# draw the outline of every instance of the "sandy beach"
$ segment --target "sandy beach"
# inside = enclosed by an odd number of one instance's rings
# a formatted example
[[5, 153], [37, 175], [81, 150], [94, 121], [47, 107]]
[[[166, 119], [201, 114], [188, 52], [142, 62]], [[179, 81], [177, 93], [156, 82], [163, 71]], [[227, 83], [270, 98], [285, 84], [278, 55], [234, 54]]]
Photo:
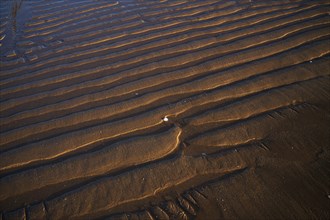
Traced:
[[23, 219], [104, 219], [115, 220], [198, 219], [202, 220], [223, 219], [330, 219], [330, 6], [330, 0], [282, 0], [276, 1], [254, 0], [30, 0], [13, 0], [0, 2], [0, 181], [0, 220]]

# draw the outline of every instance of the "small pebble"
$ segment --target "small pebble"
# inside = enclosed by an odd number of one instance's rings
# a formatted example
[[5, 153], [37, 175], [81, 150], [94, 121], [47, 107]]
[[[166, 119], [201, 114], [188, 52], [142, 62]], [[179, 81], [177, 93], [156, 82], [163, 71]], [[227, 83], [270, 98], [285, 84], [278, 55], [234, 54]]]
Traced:
[[313, 61], [311, 60], [308, 62], [313, 63]]
[[163, 121], [168, 122], [170, 120], [165, 116], [163, 119]]

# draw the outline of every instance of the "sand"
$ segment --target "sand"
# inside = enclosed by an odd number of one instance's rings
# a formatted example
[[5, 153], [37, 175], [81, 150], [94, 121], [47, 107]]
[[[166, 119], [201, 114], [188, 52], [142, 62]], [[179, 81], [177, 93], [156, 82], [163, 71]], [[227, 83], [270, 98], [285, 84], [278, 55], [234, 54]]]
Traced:
[[154, 0], [76, 0], [13, 0], [0, 3], [0, 47], [1, 51], [0, 92], [0, 219], [255, 219], [330, 219], [330, 39], [330, 1], [283, 0], [277, 1], [253, 0]]

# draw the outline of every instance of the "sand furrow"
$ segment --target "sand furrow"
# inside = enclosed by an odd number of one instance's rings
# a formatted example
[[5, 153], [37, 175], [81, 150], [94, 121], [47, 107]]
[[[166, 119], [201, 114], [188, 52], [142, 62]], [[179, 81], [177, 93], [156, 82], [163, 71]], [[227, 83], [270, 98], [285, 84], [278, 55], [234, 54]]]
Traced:
[[49, 13], [49, 11], [33, 10], [38, 16], [33, 18], [38, 20], [37, 22], [31, 21], [26, 25], [30, 28], [25, 32], [33, 32], [37, 30], [43, 29], [45, 28], [39, 27], [46, 22], [51, 25], [51, 27], [63, 24], [61, 21], [59, 23], [51, 24], [55, 21], [61, 20], [66, 20], [70, 21], [71, 18], [78, 19], [84, 16], [76, 16], [87, 13], [91, 10], [95, 10], [111, 7], [119, 3], [113, 2], [109, 4], [104, 4], [104, 2], [77, 1], [72, 2], [64, 4], [60, 2], [58, 7], [50, 6], [54, 8], [49, 9], [50, 5], [44, 5], [45, 9], [46, 8], [56, 13]]
[[[194, 31], [189, 33], [182, 36], [176, 36], [169, 38], [156, 41], [149, 42], [130, 49], [123, 51], [119, 51], [110, 57], [120, 56], [122, 54], [126, 56], [131, 55], [132, 52], [139, 51], [145, 51], [150, 49], [154, 49], [161, 46], [165, 46], [167, 47], [173, 45], [173, 43], [179, 44], [180, 42], [185, 43], [189, 40], [201, 39], [208, 36], [221, 33], [225, 33], [229, 30], [240, 28], [251, 25], [256, 24], [249, 20], [245, 20], [245, 22], [240, 22], [243, 24], [238, 24], [230, 25], [228, 24], [224, 27], [220, 27], [217, 25], [214, 27], [208, 27], [208, 32], [206, 33], [203, 31]], [[134, 41], [126, 42], [122, 42], [120, 41], [115, 44], [93, 48], [86, 51], [81, 51], [70, 54], [63, 56], [45, 60], [43, 63], [39, 62], [33, 65], [33, 67], [40, 67], [46, 65], [53, 64], [63, 60], [68, 59], [76, 58], [82, 56], [89, 55], [93, 55], [97, 56], [100, 52], [104, 53], [112, 48], [118, 48], [127, 46], [134, 43]], [[285, 24], [293, 23], [296, 21], [302, 20], [308, 18], [313, 18], [323, 14], [321, 10], [314, 9], [314, 11], [302, 11], [306, 13], [299, 15], [301, 14], [296, 14], [295, 18], [289, 18], [279, 19], [278, 15], [265, 15], [265, 18], [267, 21], [272, 18], [277, 18], [272, 24], [265, 24], [264, 26], [266, 30], [279, 26], [278, 22], [285, 19], [288, 22]], [[138, 39], [133, 39], [137, 42], [137, 40], [144, 41], [148, 38], [145, 35], [144, 38]], [[257, 23], [261, 22], [260, 18]], [[241, 31], [245, 31], [242, 28]]]
[[[214, 91], [210, 92], [206, 95], [202, 94], [195, 97], [186, 102], [179, 102], [172, 105], [166, 105], [153, 110], [152, 112], [145, 112], [133, 117], [126, 118], [121, 120], [64, 134], [15, 149], [0, 154], [0, 167], [4, 170], [17, 168], [42, 161], [53, 159], [79, 149], [86, 147], [86, 146], [132, 132], [144, 129], [162, 124], [162, 117], [167, 116], [173, 118], [196, 106], [214, 102], [224, 102], [250, 95], [260, 93], [271, 88], [278, 87], [312, 79], [318, 76], [326, 75], [327, 63], [320, 61], [306, 64], [309, 68], [302, 68], [290, 69], [290, 77], [288, 77], [288, 72], [284, 70], [275, 72], [271, 74], [266, 74], [252, 80], [222, 89], [216, 89], [220, 86], [218, 78], [222, 78], [223, 75], [218, 75], [211, 77], [201, 82], [197, 81], [193, 84], [189, 86], [182, 86], [178, 87], [178, 91], [174, 91], [176, 94], [193, 90], [202, 91], [214, 89]], [[46, 128], [37, 127], [35, 131], [39, 131]], [[107, 114], [107, 112], [97, 113], [97, 115]], [[79, 116], [79, 122], [85, 117]], [[238, 75], [242, 73], [237, 71], [233, 72]], [[66, 119], [64, 122], [66, 126], [68, 122]], [[317, 70], [314, 68], [324, 66]], [[32, 126], [27, 132], [33, 130]], [[138, 102], [132, 105], [135, 105], [142, 102]], [[308, 70], [313, 67], [313, 71]], [[109, 127], [113, 128], [111, 130], [107, 129]], [[157, 99], [158, 95], [153, 96]], [[24, 155], [22, 158], [18, 155]], [[147, 100], [151, 100], [148, 96]], [[79, 136], [79, 139], [74, 138]], [[242, 69], [243, 73], [246, 72]]]
[[[173, 160], [166, 161], [155, 165], [139, 169], [134, 172], [128, 172], [113, 178], [105, 178], [81, 188], [73, 192], [65, 194], [46, 202], [48, 209], [47, 215], [53, 219], [60, 219], [68, 217], [86, 217], [106, 213], [117, 206], [131, 203], [135, 201], [139, 201], [151, 198], [162, 192], [181, 185], [194, 185], [202, 182], [198, 179], [202, 176], [209, 180], [235, 171], [244, 169], [245, 165], [239, 155], [228, 155], [228, 158], [214, 158], [207, 160], [203, 158], [197, 158], [183, 157]], [[152, 177], [158, 173], [162, 173], [162, 177], [156, 181]], [[140, 183], [142, 179], [143, 184], [137, 184], [133, 186], [126, 185], [125, 183]], [[180, 167], [186, 167], [186, 169], [177, 169]], [[115, 188], [113, 186], [120, 186]]]
[[[36, 14], [50, 13], [51, 15], [51, 7], [55, 9], [55, 14], [56, 12], [56, 10], [62, 8], [64, 4], [67, 7], [75, 6], [80, 4], [85, 3], [90, 4], [91, 2], [87, 0], [83, 1], [84, 0], [80, 0], [72, 2], [73, 1], [68, 2], [59, 0], [51, 1], [47, 1], [44, 0], [40, 1], [36, 1], [35, 0], [33, 9]], [[40, 16], [42, 16], [41, 14]]]
[[[140, 6], [145, 8], [147, 7], [154, 8], [158, 6], [157, 8], [168, 8], [175, 7], [175, 4], [169, 4], [170, 2], [146, 2], [146, 1], [135, 3], [137, 2], [131, 2], [131, 4], [120, 1], [120, 3], [118, 0], [118, 5], [120, 5], [124, 6], [125, 10], [122, 10], [119, 12], [124, 13], [129, 13], [132, 9], [132, 8]], [[58, 6], [52, 6], [56, 10], [53, 10], [53, 8], [50, 8], [49, 5], [42, 3], [41, 7], [43, 7], [42, 11], [36, 11], [36, 13], [41, 13], [45, 14], [40, 16], [42, 18], [49, 16], [54, 18], [53, 14], [58, 14], [54, 17], [58, 17], [63, 18], [61, 17], [68, 18], [65, 16], [69, 16], [66, 14], [60, 14], [59, 15], [57, 10], [63, 8], [63, 6], [69, 7], [72, 5], [77, 4], [76, 0], [75, 2], [65, 2], [65, 4], [62, 3], [64, 2], [60, 2], [59, 1]], [[78, 3], [82, 2], [83, 4], [91, 2], [87, 0], [88, 1], [79, 1]], [[192, 1], [192, 5], [197, 5], [199, 4]], [[187, 2], [179, 1], [175, 1], [181, 3], [185, 3]], [[172, 0], [171, 3], [176, 2]], [[199, 3], [200, 6], [202, 4], [200, 3]], [[114, 2], [116, 1], [111, 1]], [[210, 1], [205, 1], [208, 2]]]
[[[79, 40], [81, 41], [81, 36]], [[202, 20], [200, 19], [199, 19], [197, 20]], [[210, 14], [212, 14], [211, 12]], [[85, 33], [85, 35], [86, 35], [86, 34]]]
[[[228, 16], [232, 14], [237, 17], [237, 12], [244, 12], [241, 17], [245, 15], [250, 17], [254, 15], [259, 15], [267, 12], [274, 11], [293, 9], [298, 7], [295, 5], [290, 5], [278, 6], [274, 8], [273, 7], [257, 8], [253, 11], [249, 11], [245, 12], [241, 10], [248, 6], [239, 6], [233, 5], [233, 7], [229, 7], [229, 9], [223, 10], [224, 12], [222, 14], [217, 11], [206, 14], [198, 17], [198, 18], [193, 20], [189, 20], [188, 24], [184, 20], [180, 19], [182, 21], [174, 20], [178, 24], [175, 26], [171, 25], [171, 22], [166, 22], [166, 24], [169, 24], [169, 28], [180, 26], [176, 28], [184, 28], [185, 25], [191, 26], [190, 23], [192, 22], [201, 24], [201, 21], [206, 20], [210, 22], [217, 17]], [[94, 40], [99, 34], [103, 34], [109, 32], [113, 33], [113, 31], [111, 30], [115, 27], [111, 27], [112, 29], [106, 29], [101, 32], [99, 31], [95, 32], [93, 28], [89, 28], [90, 33], [84, 33], [84, 37], [89, 41], [91, 45], [95, 41], [90, 41], [90, 37], [94, 36]], [[63, 48], [62, 52], [69, 49], [74, 49], [81, 45], [82, 40], [82, 36], [76, 37], [78, 36], [73, 35], [73, 37], [64, 37], [69, 42], [76, 43], [72, 40], [76, 40], [81, 44], [77, 44], [77, 46], [69, 48]], [[140, 28], [137, 33], [135, 29], [124, 32], [128, 34], [133, 34], [135, 35], [141, 32]], [[155, 28], [149, 29], [154, 26], [147, 25], [145, 30], [149, 32]], [[305, 7], [316, 7], [320, 5], [319, 3], [314, 5], [308, 5]], [[104, 36], [98, 41], [105, 41]], [[164, 29], [164, 23], [160, 28]], [[228, 13], [228, 11], [232, 11], [232, 13]], [[157, 28], [157, 32], [161, 31]], [[115, 39], [116, 34], [115, 36], [111, 38]], [[143, 20], [144, 16], [140, 18]], [[230, 19], [231, 22], [234, 19]], [[158, 16], [156, 21], [158, 21]], [[146, 16], [146, 20], [148, 19]], [[93, 26], [96, 27], [98, 26]], [[87, 44], [82, 44], [85, 45]]]
[[[180, 128], [171, 128], [170, 130], [154, 135], [134, 138], [119, 142], [103, 148], [101, 150], [71, 158], [60, 162], [47, 165], [17, 173], [1, 178], [0, 183], [0, 203], [3, 203], [11, 197], [16, 197], [28, 193], [32, 193], [43, 188], [61, 184], [63, 189], [67, 182], [73, 182], [111, 173], [115, 171], [122, 170], [135, 165], [141, 165], [145, 163], [163, 158], [178, 150], [180, 142], [180, 136], [181, 132]], [[52, 195], [54, 190], [49, 190], [47, 195]], [[33, 201], [31, 197], [31, 202]]]
[[[48, 133], [52, 130], [60, 128], [64, 126], [72, 126], [76, 124], [82, 124], [89, 121], [95, 120], [99, 121], [103, 119], [119, 113], [121, 113], [117, 111], [125, 111], [132, 110], [132, 108], [128, 108], [128, 106], [134, 106], [135, 109], [142, 105], [144, 106], [162, 98], [170, 95], [167, 93], [174, 94], [178, 94], [182, 93], [169, 88], [165, 94], [160, 92], [155, 93], [151, 93], [140, 97], [116, 104], [104, 107], [101, 107], [94, 109], [67, 116], [62, 118], [52, 120], [48, 122], [39, 123], [35, 125], [31, 126], [27, 126], [11, 131], [3, 133], [2, 137], [0, 141], [1, 145], [5, 145], [17, 140], [17, 134], [22, 138], [20, 139], [26, 138], [32, 135], [37, 133], [40, 135], [41, 130]], [[292, 41], [294, 47], [306, 42], [306, 38], [307, 34], [305, 33], [304, 37], [298, 36], [290, 38], [286, 41], [287, 45], [280, 43], [277, 47], [274, 45], [271, 47], [264, 47], [264, 53], [261, 53], [261, 47], [259, 50], [261, 56], [268, 56], [274, 54], [274, 50], [280, 50], [275, 52], [277, 53], [282, 52], [284, 46], [286, 50], [290, 48], [290, 44]], [[242, 62], [247, 62], [255, 60], [255, 49], [250, 51], [248, 50], [244, 53], [240, 53], [241, 58], [239, 60]], [[233, 60], [230, 56], [229, 59], [222, 58], [219, 63], [222, 67], [222, 68], [234, 66], [238, 64], [236, 60]], [[310, 31], [311, 38], [316, 35], [316, 38], [319, 38], [319, 33], [314, 31]], [[324, 29], [324, 34], [327, 35], [327, 28]], [[183, 85], [178, 88], [182, 91]], [[204, 89], [205, 88], [195, 90], [196, 92]], [[192, 93], [189, 90], [183, 93]], [[233, 57], [238, 57], [235, 53]], [[100, 115], [104, 116], [101, 119]], [[160, 93], [161, 95], [155, 96]], [[329, 51], [325, 51], [326, 54]], [[127, 106], [123, 108], [122, 106]]]
[[[118, 96], [123, 96], [129, 94], [139, 93], [143, 89], [150, 87], [154, 87], [161, 84], [168, 83], [186, 78], [196, 77], [202, 74], [196, 71], [199, 67], [195, 66], [186, 70], [176, 71], [158, 75], [144, 79], [138, 80], [135, 82], [125, 84], [103, 92], [87, 95], [52, 105], [46, 106], [33, 110], [26, 111], [6, 118], [2, 118], [1, 123], [3, 129], [10, 124], [14, 125], [22, 123], [17, 123], [17, 121], [35, 117], [39, 117], [45, 114], [52, 114], [52, 118], [54, 119], [54, 110], [62, 111], [66, 109], [73, 109], [72, 112], [76, 111], [74, 107], [78, 106], [85, 105], [91, 108], [93, 102], [114, 98]], [[213, 62], [200, 64], [200, 69], [206, 69], [209, 71], [218, 71], [225, 66], [218, 60], [226, 60], [226, 56], [218, 59]], [[300, 58], [300, 62], [305, 62], [321, 56], [323, 54], [329, 52], [323, 50], [322, 46], [319, 47], [319, 51], [314, 45], [314, 51], [304, 58]], [[273, 62], [276, 62], [276, 59], [282, 60], [285, 55], [280, 54], [279, 56], [268, 60], [270, 58], [262, 58], [265, 60], [262, 65], [266, 66]], [[288, 65], [294, 65], [296, 61], [294, 60], [288, 60], [287, 63], [277, 61], [278, 65], [272, 65], [278, 68], [282, 68]], [[293, 58], [301, 53], [305, 50], [296, 49], [290, 53]], [[29, 100], [20, 99], [25, 103], [34, 101], [33, 97], [29, 97]], [[234, 78], [237, 80], [251, 76], [251, 75], [246, 74], [241, 77]], [[12, 103], [16, 105], [20, 104], [18, 99], [14, 99]], [[90, 86], [86, 83], [81, 86], [82, 89]], [[46, 93], [46, 97], [51, 97], [52, 94]], [[247, 58], [251, 56], [247, 53], [244, 57]], [[232, 60], [232, 56], [229, 56], [227, 60]], [[103, 79], [102, 83], [107, 83], [107, 81]], [[243, 44], [236, 44], [241, 47]], [[7, 103], [3, 103], [4, 108]], [[172, 89], [170, 85], [168, 89]], [[267, 72], [267, 69], [262, 70]]]
[[[269, 16], [271, 16], [271, 17], [267, 19], [270, 19], [272, 16], [267, 13], [269, 13], [269, 9], [268, 10], [266, 15], [266, 18], [258, 18], [259, 19], [253, 18], [251, 22], [250, 20], [246, 21], [245, 25], [248, 24], [254, 24], [259, 22], [265, 19]], [[141, 41], [149, 40], [149, 37], [145, 36], [141, 37], [143, 38], [138, 38], [134, 40], [133, 41], [125, 42], [124, 47], [126, 43], [130, 43], [128, 45], [134, 44], [134, 41], [138, 41], [141, 45]], [[214, 24], [219, 26], [219, 21], [222, 22], [220, 24], [225, 23], [227, 22], [225, 21], [229, 21], [233, 22], [233, 18], [229, 18], [225, 20], [222, 18]], [[183, 30], [181, 26], [181, 28], [177, 28], [176, 32], [181, 32], [187, 30], [189, 30], [191, 25], [186, 25]], [[166, 35], [166, 33], [161, 32], [163, 33], [156, 33], [156, 37], [158, 36], [158, 37]], [[300, 9], [295, 9], [296, 11], [289, 11], [286, 13], [292, 13], [303, 10], [303, 9], [299, 8]], [[256, 11], [253, 15], [249, 15], [250, 17], [258, 13], [258, 17], [260, 17], [260, 12]], [[206, 27], [211, 27], [212, 23], [210, 25], [209, 21], [208, 23], [205, 23]], [[201, 23], [200, 21], [196, 27], [200, 28], [204, 26], [201, 26]], [[315, 6], [307, 6], [304, 10], [306, 10], [310, 8], [312, 8]], [[283, 10], [281, 10], [277, 16], [282, 15], [283, 15]], [[117, 43], [113, 46], [115, 46], [115, 48], [119, 46], [122, 47], [121, 45]], [[51, 54], [53, 55], [54, 51], [51, 51], [46, 53]], [[17, 74], [19, 70], [16, 69], [13, 73]], [[38, 54], [38, 58], [42, 58], [42, 54]], [[173, 33], [173, 28], [170, 29], [172, 35]], [[326, 13], [326, 10], [322, 9], [320, 10]], [[151, 35], [152, 39], [155, 37], [154, 35], [155, 34]], [[239, 19], [243, 16], [239, 15]], [[75, 51], [78, 48], [74, 47]], [[19, 78], [15, 77], [16, 81]], [[59, 52], [58, 49], [55, 51]], [[38, 62], [36, 65], [39, 66]], [[89, 38], [93, 36], [88, 36]], [[67, 38], [66, 41], [68, 41], [69, 42]], [[272, 9], [270, 9], [270, 10], [274, 10]], [[64, 47], [67, 48], [67, 46]], [[7, 73], [10, 74], [10, 72]], [[255, 20], [254, 22], [253, 19]], [[35, 47], [38, 48], [40, 47]]]
[[[145, 7], [140, 8], [135, 5], [131, 7], [127, 7], [126, 4], [122, 5], [127, 10], [123, 11], [120, 11], [120, 7], [121, 3], [113, 3], [110, 5], [115, 5], [119, 6], [119, 7], [115, 7], [107, 8], [100, 10], [100, 8], [95, 8], [98, 10], [92, 12], [96, 13], [103, 13], [103, 15], [109, 14], [109, 10], [111, 12], [118, 11], [117, 13], [113, 14], [106, 16], [102, 16], [102, 14], [99, 15], [101, 16], [98, 20], [101, 22], [108, 21], [104, 18], [111, 18], [116, 17], [120, 15], [123, 16], [128, 16], [133, 12], [139, 11], [139, 13], [143, 13], [143, 17], [147, 17], [148, 14], [153, 11], [152, 8], [148, 7], [149, 10], [145, 13], [144, 12]], [[90, 18], [92, 19], [85, 19], [92, 16], [92, 14], [90, 13], [86, 15], [86, 12], [81, 12], [82, 16], [74, 16], [74, 19], [67, 19], [72, 17], [72, 14], [67, 17], [60, 17], [62, 18], [55, 17], [57, 18], [53, 20], [57, 20], [60, 19], [65, 21], [58, 22], [50, 26], [43, 27], [39, 27], [36, 29], [29, 29], [29, 32], [32, 32], [40, 30], [47, 29], [53, 27], [60, 26], [60, 27], [53, 30], [51, 30], [47, 31], [47, 34], [67, 29], [71, 25], [64, 25], [62, 24], [73, 23], [77, 23], [73, 21], [80, 21], [82, 17], [84, 22], [92, 21], [96, 19]], [[177, 8], [166, 7], [161, 10], [157, 10], [157, 13], [153, 12], [152, 16], [158, 16], [157, 20], [158, 19], [160, 19], [162, 14], [166, 13], [170, 10], [175, 11], [173, 10], [177, 10]], [[205, 6], [206, 5], [212, 4], [210, 5], [216, 4], [212, 0], [211, 3], [206, 2], [202, 6], [198, 5], [195, 7], [204, 7], [203, 10], [210, 9]], [[133, 19], [132, 18], [129, 20], [125, 17], [125, 21], [129, 21]], [[176, 17], [174, 13], [172, 19]], [[119, 11], [121, 12], [121, 14], [118, 13]], [[185, 8], [182, 9], [185, 10]], [[125, 15], [123, 13], [125, 13], [126, 11]], [[112, 20], [111, 23], [113, 23]], [[42, 32], [41, 35], [43, 35]]]
[[[149, 64], [140, 66], [134, 69], [134, 73], [132, 70], [126, 71], [130, 74], [138, 75], [141, 72], [155, 71], [162, 68], [176, 67], [177, 68], [181, 66], [188, 65], [193, 60], [193, 64], [197, 62], [196, 60], [200, 59], [198, 62], [201, 62], [206, 59], [214, 59], [215, 56], [219, 56], [219, 52], [220, 50], [220, 55], [228, 53], [239, 50], [239, 48], [244, 50], [251, 47], [266, 44], [275, 41], [275, 42], [284, 37], [291, 34], [299, 34], [299, 31], [303, 31], [306, 27], [308, 31], [308, 23], [293, 26], [293, 28], [288, 27], [283, 30], [278, 30], [258, 36], [253, 36], [245, 40], [237, 41], [231, 44], [227, 45], [221, 45], [217, 47], [195, 52], [189, 54], [167, 59]], [[45, 86], [51, 83], [58, 83], [62, 82], [71, 78], [72, 79], [71, 75], [67, 75], [66, 77], [64, 76], [41, 81], [38, 81], [31, 83], [12, 88], [6, 89], [2, 89], [1, 92], [2, 98], [5, 99], [6, 95], [10, 97], [14, 95], [18, 92], [34, 88], [34, 92], [36, 86]], [[128, 61], [117, 62], [117, 63], [113, 65], [113, 68], [120, 68], [121, 64], [125, 66]], [[140, 58], [136, 59], [132, 58], [131, 61], [139, 62]], [[315, 33], [319, 32], [320, 38], [322, 35], [322, 29]], [[321, 24], [328, 21], [321, 20], [319, 24]], [[195, 47], [199, 48], [200, 46], [198, 43]], [[126, 74], [120, 73], [120, 77], [121, 76]], [[312, 23], [311, 27], [316, 24]], [[193, 55], [196, 59], [192, 59]], [[187, 48], [192, 49], [191, 46]], [[104, 68], [104, 66], [97, 68]], [[258, 44], [254, 41], [257, 40]], [[153, 56], [154, 52], [150, 55]], [[110, 76], [111, 78], [114, 76]]]
[[[74, 10], [75, 11], [79, 11], [79, 13], [75, 13], [69, 17], [74, 16], [74, 18], [67, 18], [61, 21], [54, 24], [51, 24], [52, 20], [50, 20], [46, 19], [45, 24], [47, 26], [43, 26], [36, 28], [32, 29], [32, 28], [27, 31], [24, 37], [26, 39], [30, 39], [36, 37], [45, 36], [56, 33], [56, 32], [67, 29], [73, 25], [77, 25], [81, 19], [85, 19], [87, 15], [88, 16], [91, 16], [96, 13], [101, 9], [106, 9], [111, 11], [111, 8], [119, 4], [116, 3], [112, 3], [108, 4], [101, 4], [98, 6], [93, 4], [92, 7], [86, 9]], [[81, 16], [77, 16], [78, 14], [82, 14]], [[90, 14], [85, 14], [88, 13]], [[94, 21], [95, 23], [95, 18]]]
[[[201, 44], [209, 41], [205, 40], [204, 41], [200, 41], [200, 43], [196, 42], [192, 42], [195, 43], [191, 46], [195, 45], [199, 47], [199, 45], [203, 45]], [[107, 83], [107, 81], [104, 77], [102, 80], [102, 78], [97, 81], [99, 81], [103, 82], [102, 85], [106, 85]], [[312, 20], [311, 22], [313, 22], [310, 24], [314, 25], [313, 24], [317, 25], [318, 22], [321, 22], [320, 25], [322, 22], [322, 18], [320, 21], [314, 21], [316, 22], [315, 24]], [[224, 38], [225, 41], [226, 39], [226, 35], [220, 38], [220, 37], [218, 37], [219, 42], [221, 40], [222, 40], [221, 38]], [[211, 42], [207, 44], [213, 43], [216, 39], [213, 38], [209, 40], [211, 41]], [[151, 53], [148, 58], [150, 59], [150, 58], [154, 56], [155, 53]], [[190, 46], [188, 45], [183, 45], [183, 48]], [[141, 58], [139, 58], [139, 60], [144, 60]], [[179, 49], [175, 47], [174, 50], [175, 52], [175, 49]], [[308, 23], [304, 24], [307, 25], [308, 25]], [[165, 52], [167, 51], [169, 50], [165, 50]], [[170, 47], [169, 49], [171, 49]], [[159, 54], [158, 52], [157, 54]], [[134, 59], [133, 60], [134, 62]]]
[[[189, 120], [189, 124], [196, 126], [208, 123], [214, 123], [218, 126], [208, 131], [200, 131], [201, 133], [191, 139], [185, 140], [189, 144], [189, 148], [202, 148], [206, 151], [205, 147], [216, 148], [213, 150], [226, 149], [241, 145], [258, 142], [266, 139], [273, 130], [276, 125], [278, 126], [280, 121], [278, 117], [284, 118], [289, 117], [278, 112], [284, 111], [297, 114], [299, 108], [303, 108], [307, 106], [305, 102], [325, 100], [329, 100], [329, 95], [324, 93], [329, 83], [327, 83], [321, 87], [317, 81], [324, 82], [325, 81], [318, 80], [303, 82], [300, 84], [268, 91], [253, 96], [253, 98], [244, 98], [240, 101], [235, 101], [235, 103], [225, 106], [221, 108], [209, 111], [200, 115], [195, 116]], [[304, 88], [303, 84], [313, 88], [313, 92], [309, 91]], [[215, 120], [210, 122], [211, 117]], [[320, 97], [321, 94], [325, 96]], [[300, 100], [295, 99], [300, 98]]]
[[[93, 55], [97, 52], [101, 52], [105, 53], [105, 49], [112, 50], [110, 49], [120, 48], [124, 46], [128, 46], [136, 42], [140, 43], [150, 38], [144, 35], [143, 38], [136, 38], [132, 41], [126, 42], [128, 41], [120, 41], [115, 44], [109, 45], [106, 47], [103, 46], [101, 50], [97, 50], [97, 48], [93, 48], [86, 51], [80, 51], [73, 54], [69, 54], [66, 56], [62, 56], [58, 58], [53, 58], [46, 63], [42, 62], [42, 63], [39, 62], [33, 65], [34, 68], [39, 68], [44, 65], [57, 61], [57, 62], [72, 58], [78, 59], [76, 58], [82, 55]], [[246, 27], [244, 26], [254, 25], [264, 21], [265, 20], [267, 21], [271, 19], [279, 19], [279, 16], [283, 16], [283, 10], [278, 14], [268, 14], [268, 13], [263, 16], [257, 18], [259, 19], [253, 18], [250, 20], [245, 20], [239, 24], [235, 22], [231, 25], [227, 24], [224, 27], [218, 26], [220, 24], [215, 23], [216, 26], [214, 27], [215, 31], [212, 31], [210, 24], [208, 22], [208, 32], [213, 35], [215, 34], [226, 33], [226, 31]], [[315, 17], [317, 15], [326, 14], [326, 10], [314, 9], [312, 7], [312, 12], [311, 9], [307, 8], [307, 14], [300, 15], [295, 15], [300, 17], [300, 19], [304, 19], [303, 15], [307, 18]], [[194, 37], [191, 32], [188, 34], [178, 38], [180, 39], [190, 39]], [[149, 49], [149, 42], [146, 48], [139, 45], [137, 49], [141, 47], [141, 51], [146, 51], [146, 49]], [[151, 42], [158, 47], [163, 45], [166, 46], [166, 44], [159, 44], [159, 41]], [[108, 58], [120, 55], [117, 51], [114, 55], [108, 55]], [[15, 71], [16, 75], [20, 69], [16, 69]], [[128, 55], [126, 49], [123, 54]], [[272, 27], [272, 24], [269, 24], [268, 29]], [[205, 30], [198, 33], [204, 33], [205, 36]], [[291, 13], [298, 13], [295, 11]], [[177, 35], [175, 39], [177, 42]], [[201, 38], [204, 36], [202, 34]], [[39, 56], [41, 58], [39, 53], [38, 57]], [[182, 31], [181, 29], [178, 31]], [[164, 35], [164, 33], [161, 34]]]
[[[120, 32], [117, 34], [113, 34], [109, 36], [109, 33], [104, 39], [104, 35], [103, 38], [98, 39], [92, 36], [87, 35], [87, 41], [83, 41], [80, 36], [77, 40], [76, 43], [72, 42], [70, 42], [70, 39], [66, 38], [66, 41], [71, 44], [69, 45], [71, 46], [67, 45], [61, 47], [57, 46], [57, 48], [51, 51], [53, 52], [51, 53], [58, 52], [64, 53], [65, 51], [72, 52], [67, 50], [75, 50], [80, 47], [85, 48], [83, 47], [90, 46], [94, 46], [95, 42], [106, 43], [104, 42], [109, 41], [118, 40], [118, 39], [126, 36], [127, 38], [128, 34], [132, 34], [133, 30], [129, 31], [131, 32], [126, 32], [126, 34], [122, 32]], [[152, 31], [157, 33], [158, 29], [163, 29], [166, 27], [168, 27], [165, 29], [171, 29], [171, 28], [174, 24], [170, 22], [166, 22], [169, 24], [167, 26], [165, 24], [161, 25], [156, 25], [152, 26], [148, 25], [147, 30], [148, 31]], [[141, 32], [141, 27], [140, 29], [137, 29], [134, 31]], [[107, 33], [103, 30], [103, 31], [99, 33], [106, 34]], [[107, 29], [112, 32], [113, 28]], [[159, 32], [158, 36], [161, 36]], [[40, 58], [43, 55], [39, 55]], [[93, 37], [92, 39], [91, 41], [91, 37]]]
[[[275, 111], [284, 107], [290, 108], [305, 102], [309, 101], [314, 98], [314, 94], [306, 93], [306, 91], [302, 89], [297, 86], [293, 86], [292, 88], [288, 88], [272, 89], [264, 93], [258, 94], [253, 96], [249, 98], [244, 98], [238, 102], [235, 101], [233, 104], [228, 105], [212, 110], [206, 112], [189, 119], [189, 124], [196, 126], [210, 123], [225, 124], [242, 120], [248, 118], [253, 117], [259, 114], [263, 114]], [[304, 96], [300, 96], [301, 93]], [[321, 89], [319, 88], [313, 88], [316, 89]]]
[[[45, 31], [39, 31], [36, 33], [32, 33], [25, 36], [25, 38], [32, 38], [38, 35], [42, 36], [46, 36], [52, 33], [55, 33], [59, 31], [67, 29], [70, 25], [69, 23], [68, 26], [64, 25], [68, 22], [72, 22], [81, 20], [79, 18], [75, 17], [74, 19], [70, 20], [66, 19], [60, 22], [59, 23], [58, 25], [56, 24], [44, 27], [43, 29], [48, 29], [53, 27], [51, 26], [57, 27], [55, 26], [59, 26], [59, 27]], [[173, 16], [172, 20], [175, 20], [175, 16]], [[115, 2], [113, 5], [117, 5]], [[42, 29], [40, 26], [39, 29]], [[81, 17], [85, 16], [85, 14]], [[100, 20], [101, 22], [103, 21], [101, 20]], [[227, 5], [226, 3], [225, 5]], [[233, 5], [232, 3], [231, 5]], [[204, 10], [206, 10], [205, 8]]]
[[[85, 38], [90, 40], [90, 37], [95, 37], [95, 35], [103, 34], [108, 32], [115, 33], [119, 31], [123, 31], [128, 30], [134, 28], [141, 28], [145, 20], [149, 19], [145, 14], [147, 13], [142, 12], [138, 12], [130, 16], [125, 15], [125, 17], [118, 15], [118, 18], [116, 18], [117, 14], [113, 15], [112, 14], [107, 17], [102, 16], [102, 20], [100, 20], [96, 25], [93, 18], [90, 23], [85, 25], [86, 19], [84, 19], [78, 23], [82, 25], [75, 25], [75, 28], [70, 27], [70, 30], [66, 31], [62, 30], [61, 35], [57, 35], [57, 37], [65, 37], [66, 42], [72, 42], [72, 40], [79, 40], [81, 43]], [[97, 29], [102, 25], [102, 31]], [[159, 20], [161, 16], [157, 15], [157, 20]], [[109, 25], [111, 26], [107, 28], [103, 27]], [[69, 34], [69, 37], [65, 36]], [[44, 55], [38, 55], [42, 57]], [[115, 25], [117, 23], [120, 25]], [[79, 35], [79, 37], [76, 36]]]

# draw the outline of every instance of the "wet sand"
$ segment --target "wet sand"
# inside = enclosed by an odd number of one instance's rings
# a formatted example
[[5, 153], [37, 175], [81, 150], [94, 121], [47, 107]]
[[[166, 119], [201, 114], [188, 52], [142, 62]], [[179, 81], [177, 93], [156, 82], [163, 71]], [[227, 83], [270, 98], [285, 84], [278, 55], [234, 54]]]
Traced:
[[1, 43], [0, 102], [0, 219], [250, 219], [330, 219], [330, 213], [330, 47], [329, 32], [330, 14], [329, 1], [323, 0], [308, 1], [298, 0], [265, 1], [255, 0], [216, 1], [212, 0], [160, 0], [156, 1], [138, 0], [53, 0], [1, 1], [0, 37]]

